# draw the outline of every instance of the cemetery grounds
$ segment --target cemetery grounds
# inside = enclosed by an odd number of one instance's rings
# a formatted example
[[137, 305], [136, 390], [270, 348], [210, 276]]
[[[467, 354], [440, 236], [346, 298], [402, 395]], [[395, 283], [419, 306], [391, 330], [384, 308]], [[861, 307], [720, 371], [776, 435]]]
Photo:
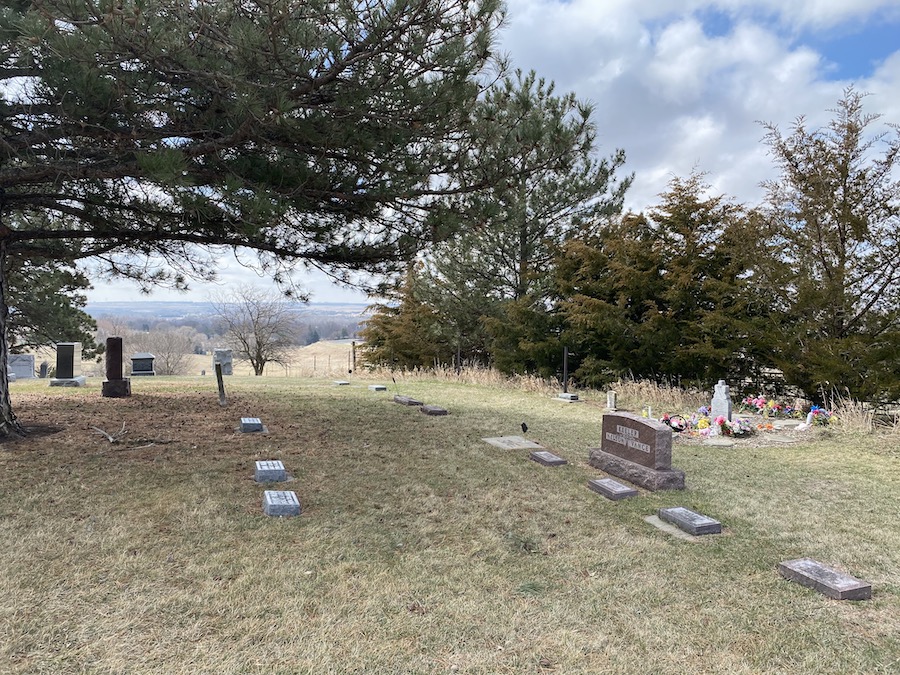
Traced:
[[[35, 430], [27, 440], [0, 442], [0, 673], [183, 673], [900, 673], [900, 433], [858, 434], [815, 429], [791, 444], [767, 444], [763, 435], [728, 448], [676, 441], [672, 463], [687, 473], [687, 491], [649, 493], [614, 503], [587, 489], [586, 482], [603, 474], [587, 465], [588, 448], [598, 446], [605, 398], [598, 391], [577, 405], [557, 402], [550, 392], [425, 378], [360, 380], [341, 387], [324, 378], [226, 378], [229, 406], [219, 407], [213, 377], [133, 378], [131, 399], [101, 399], [98, 377], [83, 389], [48, 388], [46, 381], [15, 382], [11, 393], [20, 421]], [[780, 561], [809, 556], [873, 583], [870, 601], [838, 602], [781, 578], [775, 569]], [[280, 458], [294, 479], [275, 488], [296, 491], [304, 512], [297, 518], [268, 518], [261, 513], [263, 487], [253, 480], [254, 461]], [[667, 506], [684, 506], [722, 521], [723, 533], [686, 542], [651, 526], [643, 519]], [[521, 434], [524, 420], [528, 438], [570, 461], [552, 469], [528, 460], [528, 452], [496, 448], [481, 441], [485, 437]], [[391, 401], [396, 393], [445, 407], [452, 414], [434, 418]], [[261, 417], [267, 434], [238, 434], [240, 417]], [[620, 407], [640, 411], [641, 400], [620, 400]], [[368, 390], [374, 382], [388, 385], [387, 393]]]

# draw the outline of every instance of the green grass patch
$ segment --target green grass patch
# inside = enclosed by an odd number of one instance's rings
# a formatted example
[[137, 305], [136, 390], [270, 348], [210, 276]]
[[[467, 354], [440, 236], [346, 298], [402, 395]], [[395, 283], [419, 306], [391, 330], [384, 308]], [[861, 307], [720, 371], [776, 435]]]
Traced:
[[[217, 406], [214, 380], [208, 378], [134, 379], [131, 399], [100, 399], [98, 385], [82, 390], [49, 390], [44, 383], [15, 383], [12, 399], [24, 424], [56, 426], [59, 432], [0, 447], [0, 672], [283, 673], [489, 673], [896, 672], [900, 667], [900, 470], [894, 437], [840, 435], [782, 447], [675, 445], [673, 464], [687, 472], [688, 489], [610, 503], [587, 488], [586, 481], [601, 474], [587, 465], [587, 448], [599, 445], [601, 405], [558, 403], [546, 394], [422, 379], [389, 383], [388, 394], [312, 380], [228, 378], [229, 407]], [[779, 560], [811, 556], [874, 583], [872, 601], [842, 604], [785, 581], [775, 571]], [[269, 519], [260, 512], [263, 487], [251, 480], [255, 459], [281, 459], [295, 479], [278, 487], [296, 491], [304, 509], [300, 518]], [[660, 507], [677, 505], [701, 511], [723, 522], [724, 534], [686, 543], [643, 522]], [[570, 461], [565, 467], [547, 468], [528, 460], [528, 451], [501, 450], [479, 440], [485, 436], [520, 435], [525, 420], [529, 437]], [[397, 392], [448, 408], [449, 417], [429, 417], [389, 400]], [[260, 416], [270, 431], [263, 436], [235, 433], [241, 416]], [[112, 444], [92, 427], [115, 433], [125, 423], [126, 434]]]

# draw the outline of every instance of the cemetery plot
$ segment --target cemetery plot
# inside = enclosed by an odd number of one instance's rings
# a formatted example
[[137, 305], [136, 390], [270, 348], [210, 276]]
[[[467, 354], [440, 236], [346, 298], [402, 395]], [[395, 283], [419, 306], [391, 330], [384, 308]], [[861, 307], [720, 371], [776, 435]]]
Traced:
[[482, 438], [481, 440], [495, 447], [512, 450], [529, 449], [543, 449], [543, 446], [519, 436], [503, 436], [497, 437]]

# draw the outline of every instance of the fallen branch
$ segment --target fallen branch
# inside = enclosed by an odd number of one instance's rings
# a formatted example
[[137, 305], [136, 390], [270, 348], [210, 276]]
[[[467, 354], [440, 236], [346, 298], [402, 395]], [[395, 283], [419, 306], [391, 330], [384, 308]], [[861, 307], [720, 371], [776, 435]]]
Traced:
[[92, 427], [97, 433], [103, 436], [108, 439], [110, 443], [115, 443], [123, 436], [128, 433], [125, 429], [125, 422], [123, 422], [122, 427], [120, 431], [113, 435], [112, 435], [97, 427]]

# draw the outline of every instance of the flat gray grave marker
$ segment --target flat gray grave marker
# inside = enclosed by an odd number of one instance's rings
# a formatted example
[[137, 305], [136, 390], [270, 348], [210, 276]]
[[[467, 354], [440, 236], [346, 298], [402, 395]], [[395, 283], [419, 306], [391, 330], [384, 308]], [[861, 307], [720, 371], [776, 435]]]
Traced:
[[435, 416], [443, 416], [449, 414], [447, 410], [439, 406], [430, 404], [421, 406], [420, 411], [426, 415]]
[[560, 400], [571, 402], [575, 402], [579, 400], [578, 394], [572, 393], [559, 393], [557, 397]]
[[721, 532], [721, 523], [709, 517], [689, 510], [683, 507], [673, 507], [669, 508], [663, 508], [658, 511], [658, 517], [662, 520], [670, 523], [678, 527], [691, 535], [696, 536], [711, 534], [716, 534]]
[[724, 437], [720, 436], [713, 436], [715, 437], [710, 437], [704, 440], [702, 444], [706, 445], [718, 447], [732, 447], [736, 444], [734, 441]]
[[240, 419], [240, 430], [242, 433], [261, 432], [264, 430], [263, 425], [260, 418], [255, 418], [245, 417]]
[[393, 399], [396, 403], [403, 405], [410, 406], [422, 406], [423, 402], [419, 401], [408, 396], [395, 395]]
[[592, 490], [600, 494], [610, 500], [616, 501], [631, 497], [638, 496], [638, 491], [610, 478], [594, 479], [588, 481], [588, 487]]
[[553, 467], [567, 464], [566, 460], [546, 450], [532, 452], [530, 455], [530, 459], [545, 466]]
[[779, 573], [787, 579], [813, 589], [831, 598], [838, 600], [866, 600], [871, 598], [871, 584], [856, 578], [809, 558], [804, 558], [781, 562], [778, 566]]
[[498, 437], [482, 438], [483, 441], [496, 447], [513, 450], [528, 449], [543, 449], [543, 446], [519, 436], [502, 436]]
[[282, 462], [278, 460], [264, 460], [255, 462], [255, 478], [256, 482], [283, 482], [287, 480], [287, 474], [284, 466]]
[[368, 386], [368, 389], [372, 391], [377, 392], [387, 391], [387, 387], [384, 385], [373, 384]]
[[270, 491], [268, 490], [264, 492], [263, 507], [264, 513], [269, 516], [298, 516], [301, 511], [301, 506], [295, 492], [291, 491]]
[[337, 386], [346, 386], [350, 385], [350, 381], [340, 380], [337, 380], [333, 381], [333, 384]]

